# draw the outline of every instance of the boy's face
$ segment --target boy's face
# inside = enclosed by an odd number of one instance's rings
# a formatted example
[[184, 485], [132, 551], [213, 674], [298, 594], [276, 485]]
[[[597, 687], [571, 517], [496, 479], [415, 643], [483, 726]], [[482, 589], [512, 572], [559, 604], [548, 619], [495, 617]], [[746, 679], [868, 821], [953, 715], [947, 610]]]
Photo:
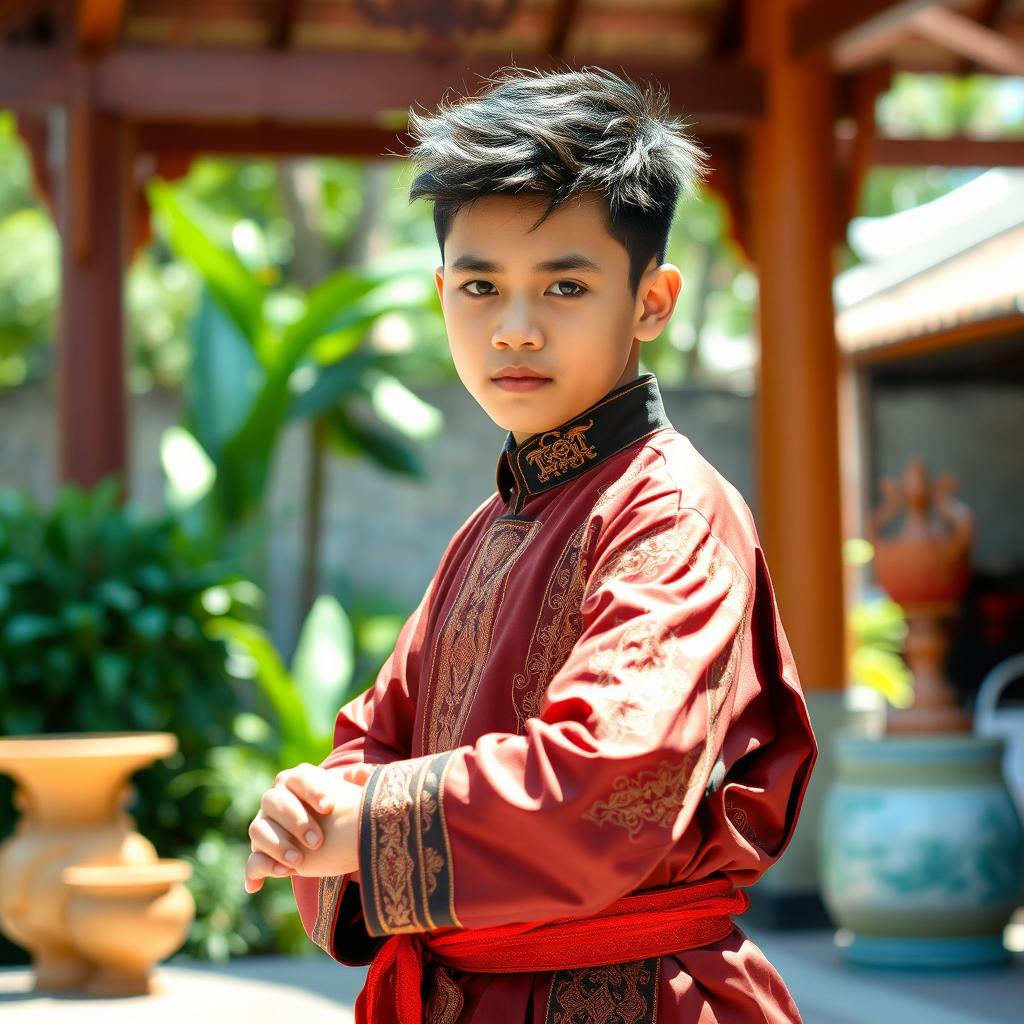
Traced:
[[[588, 196], [567, 202], [531, 233], [545, 205], [543, 197], [488, 196], [456, 212], [445, 245], [445, 263], [434, 271], [453, 359], [462, 382], [495, 423], [513, 433], [516, 443], [570, 420], [616, 387], [637, 378], [640, 343], [657, 338], [671, 316], [683, 281], [678, 269], [670, 263], [655, 267], [653, 257], [634, 297], [629, 286], [629, 258], [626, 249], [607, 232], [600, 198]], [[531, 369], [546, 379], [529, 386], [499, 379], [508, 366]], [[594, 266], [569, 265], [585, 260]]]

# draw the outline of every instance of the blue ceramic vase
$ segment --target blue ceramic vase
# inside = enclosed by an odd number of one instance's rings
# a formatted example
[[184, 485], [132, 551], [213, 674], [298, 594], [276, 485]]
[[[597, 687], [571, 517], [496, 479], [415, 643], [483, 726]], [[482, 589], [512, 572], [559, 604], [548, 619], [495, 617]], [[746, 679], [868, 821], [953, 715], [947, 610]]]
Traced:
[[1011, 960], [1002, 934], [1015, 909], [1024, 901], [1024, 829], [1001, 770], [1003, 741], [966, 732], [870, 737], [841, 730], [835, 734], [836, 778], [825, 798], [819, 835], [823, 900], [835, 923], [850, 933], [842, 952], [848, 962], [881, 967], [950, 969], [993, 965]]

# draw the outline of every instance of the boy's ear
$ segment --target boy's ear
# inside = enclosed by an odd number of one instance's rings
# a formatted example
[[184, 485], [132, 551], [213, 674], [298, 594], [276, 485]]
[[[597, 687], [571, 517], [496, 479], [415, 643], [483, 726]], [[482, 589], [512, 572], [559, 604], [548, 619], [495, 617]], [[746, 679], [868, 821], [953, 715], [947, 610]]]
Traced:
[[659, 336], [672, 316], [683, 285], [683, 280], [679, 268], [672, 264], [666, 263], [649, 270], [643, 275], [639, 283], [637, 298], [642, 305], [640, 315], [635, 324], [634, 335], [639, 341], [651, 341]]
[[436, 287], [438, 292], [439, 298], [443, 300], [443, 288], [444, 282], [443, 277], [444, 267], [443, 264], [435, 268], [434, 277]]

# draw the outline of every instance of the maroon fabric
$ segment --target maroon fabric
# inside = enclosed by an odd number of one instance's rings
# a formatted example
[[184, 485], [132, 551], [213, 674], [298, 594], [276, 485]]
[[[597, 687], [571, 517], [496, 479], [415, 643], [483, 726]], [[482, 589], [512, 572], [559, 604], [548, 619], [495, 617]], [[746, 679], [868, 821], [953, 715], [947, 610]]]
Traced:
[[[475, 929], [596, 914], [630, 894], [723, 876], [738, 888], [751, 885], [779, 858], [791, 839], [818, 750], [752, 518], [740, 494], [663, 418], [653, 377], [619, 391], [560, 434], [576, 447], [556, 448], [559, 431], [532, 442], [544, 447], [539, 459], [506, 443], [499, 465], [499, 489], [460, 526], [372, 688], [339, 710], [328, 768], [363, 761], [377, 765], [364, 793], [360, 825], [360, 878], [292, 880], [304, 927], [341, 964], [366, 964], [389, 935], [455, 928]], [[718, 942], [656, 958], [650, 999], [631, 999], [622, 1023], [791, 1024], [801, 1018], [780, 976], [738, 926]], [[428, 1017], [450, 1024], [545, 1024], [564, 992], [615, 1003], [630, 976], [606, 969], [587, 977], [557, 972], [481, 973], [431, 965], [424, 980]]]

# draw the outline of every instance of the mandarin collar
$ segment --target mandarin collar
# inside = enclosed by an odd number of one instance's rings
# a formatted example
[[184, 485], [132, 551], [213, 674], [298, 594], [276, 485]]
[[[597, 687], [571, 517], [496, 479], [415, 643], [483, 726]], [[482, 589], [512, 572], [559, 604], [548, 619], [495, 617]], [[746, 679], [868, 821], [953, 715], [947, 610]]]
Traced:
[[662, 428], [672, 426], [666, 415], [656, 377], [651, 373], [645, 373], [632, 381], [609, 392], [603, 398], [566, 422], [545, 432], [532, 435], [517, 446], [512, 433], [508, 433], [499, 456], [496, 473], [498, 490], [505, 502], [517, 490], [522, 499], [557, 486], [583, 474], [633, 443]]

